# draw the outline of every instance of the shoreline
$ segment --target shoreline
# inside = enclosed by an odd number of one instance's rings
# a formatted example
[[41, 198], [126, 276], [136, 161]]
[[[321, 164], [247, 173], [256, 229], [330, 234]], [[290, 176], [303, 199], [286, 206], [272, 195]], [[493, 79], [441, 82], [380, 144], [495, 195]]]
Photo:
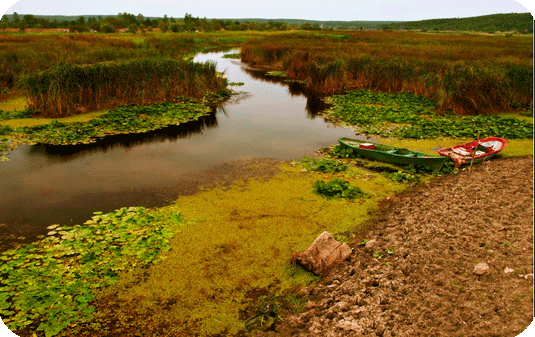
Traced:
[[[305, 306], [303, 313], [283, 317], [273, 332], [264, 332], [259, 336], [407, 336], [422, 335], [445, 336], [515, 336], [527, 328], [533, 319], [533, 156], [495, 160], [440, 179], [384, 200], [381, 207], [362, 235], [369, 240], [366, 244], [353, 244], [354, 252], [346, 262], [315, 286], [303, 290], [300, 294], [311, 299]], [[486, 263], [489, 269], [478, 275], [474, 267], [480, 263]]]

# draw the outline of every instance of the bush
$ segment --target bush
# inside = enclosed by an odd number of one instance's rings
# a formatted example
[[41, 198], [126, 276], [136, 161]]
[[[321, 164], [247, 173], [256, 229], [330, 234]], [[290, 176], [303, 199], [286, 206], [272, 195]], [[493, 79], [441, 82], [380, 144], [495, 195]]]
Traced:
[[344, 198], [348, 199], [352, 199], [366, 197], [367, 193], [363, 192], [359, 187], [351, 185], [348, 181], [342, 180], [337, 178], [333, 178], [330, 182], [326, 182], [322, 180], [316, 181], [313, 186], [315, 190], [315, 193], [330, 199]]
[[106, 33], [113, 33], [115, 32], [115, 28], [110, 24], [109, 23], [105, 23], [103, 24], [102, 24], [100, 28], [101, 28], [101, 32]]
[[305, 156], [299, 163], [304, 166], [308, 171], [316, 171], [324, 173], [332, 173], [344, 171], [348, 169], [348, 166], [337, 161], [325, 158], [319, 160], [315, 158], [309, 158]]
[[73, 32], [88, 32], [89, 30], [90, 29], [85, 26], [81, 25], [71, 25], [69, 28], [70, 31]]

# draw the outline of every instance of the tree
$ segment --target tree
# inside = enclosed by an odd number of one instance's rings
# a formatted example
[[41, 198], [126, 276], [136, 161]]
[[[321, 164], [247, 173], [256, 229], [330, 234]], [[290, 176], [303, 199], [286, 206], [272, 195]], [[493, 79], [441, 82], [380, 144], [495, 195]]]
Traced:
[[222, 26], [222, 21], [216, 19], [212, 19], [211, 22], [212, 26], [215, 31], [217, 31], [221, 30]]
[[122, 23], [121, 20], [118, 19], [114, 17], [107, 17], [103, 20], [102, 21], [111, 25], [115, 29], [123, 28], [121, 26]]
[[158, 21], [158, 26], [161, 32], [164, 33], [168, 31], [169, 29], [169, 23], [165, 15], [165, 18]]
[[20, 21], [20, 17], [17, 12], [14, 12], [13, 15], [13, 21], [16, 26]]
[[179, 32], [183, 32], [185, 30], [185, 26], [183, 22], [180, 19], [180, 21], [176, 23], [172, 23], [170, 26], [170, 30], [175, 33]]
[[20, 31], [24, 31], [24, 30], [29, 27], [28, 26], [27, 21], [26, 23], [23, 19], [23, 21], [19, 21], [18, 25], [17, 25], [20, 30]]
[[9, 24], [9, 20], [7, 16], [5, 15], [4, 14], [0, 20], [0, 28], [4, 29], [7, 28], [8, 28]]
[[35, 16], [33, 15], [24, 15], [23, 19], [27, 24], [29, 29], [30, 28], [34, 28], [35, 24]]
[[1, 19], [0, 20], [0, 28], [7, 28], [9, 25], [9, 17], [8, 19], [7, 15], [3, 15]]
[[105, 23], [101, 24], [101, 32], [106, 33], [114, 33], [115, 31], [115, 30], [114, 26], [107, 22], [103, 22]]
[[133, 24], [129, 26], [128, 32], [134, 34], [136, 33], [138, 29], [138, 25], [137, 24]]
[[89, 28], [92, 30], [99, 32], [101, 31], [101, 26], [99, 22], [95, 22], [91, 24]]
[[76, 24], [79, 25], [86, 25], [86, 21], [84, 16], [79, 16], [77, 20], [76, 19]]
[[199, 23], [198, 25], [199, 18], [193, 18], [191, 14], [186, 13], [184, 19], [185, 27], [186, 31], [193, 31], [197, 30]]

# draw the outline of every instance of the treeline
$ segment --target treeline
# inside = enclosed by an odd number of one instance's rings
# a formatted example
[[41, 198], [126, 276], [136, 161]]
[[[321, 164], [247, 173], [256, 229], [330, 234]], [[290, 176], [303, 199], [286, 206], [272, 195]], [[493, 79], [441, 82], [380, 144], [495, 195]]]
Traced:
[[529, 13], [511, 13], [509, 14], [497, 14], [474, 17], [464, 18], [435, 19], [419, 21], [392, 23], [388, 25], [384, 25], [383, 29], [401, 30], [399, 29], [431, 31], [474, 31], [491, 33], [500, 32], [515, 32], [527, 34], [533, 33], [533, 16]]
[[251, 22], [266, 23], [270, 21], [275, 22], [284, 22], [288, 24], [298, 26], [307, 24], [313, 26], [323, 27], [323, 29], [341, 29], [364, 30], [382, 29], [383, 26], [392, 24], [393, 23], [399, 23], [399, 21], [327, 21], [315, 20], [293, 19], [272, 19], [250, 18], [245, 19], [231, 19], [240, 22]]
[[11, 15], [3, 15], [0, 21], [0, 29], [13, 28], [24, 30], [28, 28], [42, 28], [47, 29], [62, 28], [78, 32], [85, 32], [89, 31], [107, 33], [112, 33], [122, 29], [130, 32], [145, 31], [151, 31], [156, 28], [163, 32], [173, 32], [202, 31], [207, 32], [223, 30], [234, 31], [254, 30], [261, 31], [278, 31], [295, 29], [308, 30], [319, 30], [324, 27], [318, 22], [312, 22], [304, 21], [299, 23], [276, 20], [213, 19], [194, 17], [190, 14], [185, 14], [184, 18], [173, 18], [166, 15], [162, 18], [146, 17], [141, 14], [136, 15], [127, 13], [121, 13], [116, 16], [89, 16], [69, 17], [24, 15], [20, 15], [16, 12]]
[[533, 33], [533, 18], [530, 13], [497, 14], [465, 18], [451, 18], [404, 22], [394, 21], [326, 21], [295, 19], [266, 19], [256, 18], [234, 19], [211, 19], [195, 17], [187, 13], [183, 18], [163, 17], [146, 17], [141, 14], [120, 13], [115, 16], [55, 16], [21, 15], [16, 13], [9, 15], [3, 15], [0, 21], [0, 29], [15, 28], [22, 30], [29, 28], [62, 28], [80, 32], [89, 31], [108, 33], [126, 29], [133, 32], [157, 29], [163, 32], [203, 31], [207, 32], [220, 30], [235, 31], [253, 30], [260, 31], [278, 31], [295, 29], [308, 30], [333, 29], [368, 30], [410, 30], [433, 31], [474, 31], [491, 33], [504, 32]]

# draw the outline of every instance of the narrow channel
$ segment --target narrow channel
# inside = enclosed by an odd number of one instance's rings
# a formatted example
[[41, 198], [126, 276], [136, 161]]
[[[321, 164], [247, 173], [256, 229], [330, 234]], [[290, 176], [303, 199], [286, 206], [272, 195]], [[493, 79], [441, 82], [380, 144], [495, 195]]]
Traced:
[[319, 149], [336, 143], [338, 138], [355, 136], [350, 129], [335, 127], [317, 114], [325, 108], [319, 96], [303, 93], [298, 84], [289, 84], [277, 79], [265, 76], [265, 71], [251, 69], [239, 60], [222, 58], [224, 52], [196, 55], [195, 62], [213, 61], [217, 63], [217, 70], [226, 74], [229, 82], [243, 82], [242, 86], [231, 86], [238, 94], [220, 106], [214, 108], [212, 114], [200, 120], [147, 133], [111, 136], [92, 144], [70, 146], [22, 145], [8, 155], [10, 161], [0, 163], [0, 225], [0, 240], [25, 237], [29, 241], [46, 232], [46, 227], [52, 224], [70, 225], [83, 223], [96, 211], [108, 212], [124, 206], [156, 207], [165, 205], [177, 197], [178, 182], [232, 161], [259, 158], [290, 160], [312, 155]]

